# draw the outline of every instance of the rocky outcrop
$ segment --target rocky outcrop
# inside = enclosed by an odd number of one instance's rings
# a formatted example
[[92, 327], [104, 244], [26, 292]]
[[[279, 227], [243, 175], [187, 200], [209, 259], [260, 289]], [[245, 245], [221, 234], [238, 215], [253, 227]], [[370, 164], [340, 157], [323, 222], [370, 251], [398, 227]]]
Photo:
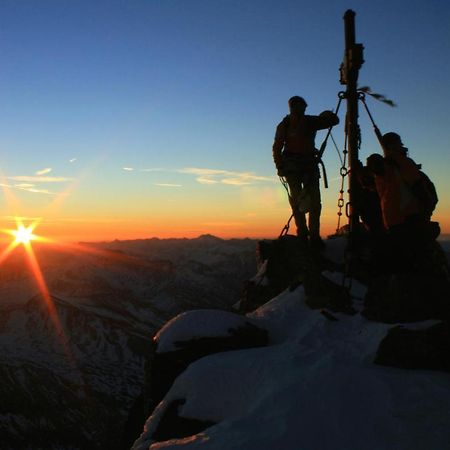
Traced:
[[409, 329], [399, 326], [392, 328], [381, 342], [378, 349], [374, 362], [380, 365], [396, 367], [404, 369], [417, 369], [434, 370], [450, 372], [450, 326], [449, 322], [442, 322], [424, 329]]
[[[234, 350], [264, 346], [268, 344], [268, 332], [256, 326], [244, 317], [228, 312], [209, 310], [203, 311], [193, 311], [181, 315], [169, 322], [154, 338], [152, 355], [148, 365], [146, 386], [147, 398], [146, 402], [151, 410], [162, 400], [179, 374], [185, 370], [191, 363], [207, 355]], [[202, 330], [199, 326], [197, 330], [195, 326], [206, 318], [208, 327], [216, 327], [216, 336], [201, 336]], [[188, 329], [192, 325], [191, 335], [198, 337], [187, 338], [177, 333], [177, 329]]]
[[185, 418], [180, 416], [179, 409], [187, 401], [184, 399], [178, 399], [180, 400], [175, 400], [169, 404], [155, 431], [152, 436], [152, 439], [157, 442], [160, 442], [172, 439], [182, 438], [194, 435], [215, 424], [213, 421], [203, 421], [196, 419]]
[[420, 259], [416, 254], [415, 263], [408, 266], [398, 265], [394, 267], [387, 273], [383, 273], [373, 276], [370, 280], [362, 314], [370, 320], [388, 323], [402, 323], [415, 322], [429, 319], [450, 320], [450, 270], [446, 256], [439, 243], [433, 241], [420, 255]]
[[328, 269], [334, 270], [337, 265], [317, 251], [310, 248], [307, 243], [291, 235], [286, 235], [276, 240], [259, 241], [257, 249], [257, 263], [259, 270], [257, 276], [245, 283], [240, 304], [240, 310], [244, 312], [252, 311], [280, 293], [286, 289], [294, 289], [303, 283], [312, 303], [318, 307], [332, 307], [344, 310], [349, 301], [343, 299], [344, 291], [336, 286], [331, 287], [331, 283], [321, 276], [322, 271]]
[[414, 322], [431, 319], [444, 320], [450, 320], [450, 283], [444, 278], [435, 275], [419, 273], [405, 273], [381, 276], [373, 279], [365, 299], [365, 307], [362, 314], [370, 320], [387, 323], [403, 323]]

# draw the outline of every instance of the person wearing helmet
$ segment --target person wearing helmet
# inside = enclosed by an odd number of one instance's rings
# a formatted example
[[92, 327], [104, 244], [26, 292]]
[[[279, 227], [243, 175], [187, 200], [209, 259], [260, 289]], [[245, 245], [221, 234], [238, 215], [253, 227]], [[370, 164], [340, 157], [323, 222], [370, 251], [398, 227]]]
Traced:
[[[337, 115], [330, 111], [324, 111], [319, 116], [305, 115], [307, 104], [303, 97], [293, 96], [288, 100], [289, 113], [277, 126], [274, 143], [272, 148], [274, 162], [276, 166], [278, 175], [285, 178], [290, 190], [289, 200], [293, 213], [297, 229], [297, 235], [306, 242], [308, 238], [312, 247], [323, 248], [323, 243], [320, 236], [320, 226], [321, 200], [319, 182], [320, 175], [318, 164], [318, 154], [314, 144], [317, 130], [326, 129], [339, 123]], [[305, 213], [309, 213], [308, 226], [306, 222]]]

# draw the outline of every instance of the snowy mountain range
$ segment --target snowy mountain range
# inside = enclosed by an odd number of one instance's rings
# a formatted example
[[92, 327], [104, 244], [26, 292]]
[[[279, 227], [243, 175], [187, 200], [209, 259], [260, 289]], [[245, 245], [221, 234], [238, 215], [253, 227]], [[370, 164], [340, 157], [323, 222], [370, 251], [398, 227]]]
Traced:
[[[255, 242], [251, 240], [222, 240], [209, 235], [194, 239], [118, 241], [109, 243], [85, 244], [67, 250], [41, 247], [35, 250], [57, 315], [49, 313], [48, 299], [40, 292], [30, 271], [26, 269], [26, 257], [19, 250], [1, 265], [0, 284], [0, 444], [1, 449], [116, 449], [129, 448], [136, 435], [126, 428], [131, 409], [139, 407], [139, 398], [142, 394], [145, 365], [149, 354], [152, 336], [161, 325], [176, 314], [195, 308], [213, 308], [228, 309], [239, 297], [243, 282], [255, 273]], [[61, 327], [55, 325], [55, 315]]]

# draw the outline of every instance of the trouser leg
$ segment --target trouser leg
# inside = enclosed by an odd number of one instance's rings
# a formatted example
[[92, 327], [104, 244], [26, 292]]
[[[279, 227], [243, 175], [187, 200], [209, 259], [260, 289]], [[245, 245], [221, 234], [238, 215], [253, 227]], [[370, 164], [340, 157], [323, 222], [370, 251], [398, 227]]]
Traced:
[[286, 180], [289, 186], [290, 195], [289, 200], [294, 216], [295, 221], [297, 229], [297, 235], [306, 237], [308, 233], [305, 214], [298, 209], [300, 193], [302, 189], [302, 182], [300, 176], [296, 175], [290, 175], [286, 176]]
[[321, 205], [320, 182], [319, 172], [318, 169], [312, 172], [307, 174], [304, 179], [304, 187], [307, 192], [310, 198], [310, 207], [308, 220], [310, 239], [316, 239], [320, 238], [320, 225]]

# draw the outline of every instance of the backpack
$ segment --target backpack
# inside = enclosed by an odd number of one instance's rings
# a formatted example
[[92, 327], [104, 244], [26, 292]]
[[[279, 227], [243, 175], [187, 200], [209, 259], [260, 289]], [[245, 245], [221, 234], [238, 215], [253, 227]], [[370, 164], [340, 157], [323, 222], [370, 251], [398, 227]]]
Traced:
[[411, 187], [412, 192], [416, 198], [417, 198], [427, 214], [431, 217], [432, 214], [438, 202], [438, 197], [436, 189], [434, 183], [430, 179], [424, 172], [420, 170], [420, 179], [413, 185]]

